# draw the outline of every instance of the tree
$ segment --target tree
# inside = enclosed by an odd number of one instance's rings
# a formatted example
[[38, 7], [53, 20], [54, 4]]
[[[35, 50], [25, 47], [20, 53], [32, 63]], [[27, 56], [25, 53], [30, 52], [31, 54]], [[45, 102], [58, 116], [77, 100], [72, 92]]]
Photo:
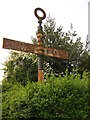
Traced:
[[[66, 68], [68, 68], [69, 72], [69, 75], [72, 71], [74, 66], [76, 69], [78, 65], [79, 67], [79, 62], [81, 55], [83, 52], [83, 43], [81, 41], [81, 37], [77, 37], [77, 35], [76, 31], [73, 30], [73, 26], [71, 23], [70, 29], [71, 30], [67, 32], [63, 32], [63, 27], [61, 26], [56, 29], [55, 26], [56, 28], [55, 24], [55, 20], [53, 19], [49, 16], [47, 19], [45, 25], [44, 23], [44, 28], [43, 32], [44, 36], [43, 41], [43, 45], [46, 47], [51, 47], [56, 49], [65, 50], [63, 51], [68, 51], [68, 60], [55, 58], [48, 57], [44, 57], [45, 61], [50, 65], [54, 72], [55, 73], [60, 74], [58, 73], [62, 73], [64, 76]], [[34, 41], [37, 45], [37, 43], [36, 39], [33, 39], [33, 43]]]
[[86, 70], [90, 75], [90, 64], [89, 66], [90, 58], [90, 54], [89, 53], [90, 49], [89, 51], [88, 46], [90, 43], [88, 40], [88, 35], [87, 37], [85, 47], [83, 52], [80, 58], [79, 62], [80, 64], [79, 63], [80, 72], [83, 74], [82, 72]]
[[37, 59], [36, 55], [31, 55], [28, 53], [19, 53], [11, 52], [11, 53], [10, 57], [8, 61], [6, 61], [4, 65], [5, 65], [4, 72], [5, 76], [3, 81], [12, 82], [10, 83], [16, 84], [14, 83], [18, 82], [25, 86], [28, 81], [35, 81], [33, 82], [37, 81], [38, 75], [37, 76], [38, 71], [37, 66]]
[[[81, 37], [78, 37], [76, 31], [74, 29], [72, 24], [71, 23], [70, 30], [66, 32], [63, 32], [63, 27], [61, 26], [56, 29], [56, 26], [55, 19], [53, 19], [49, 16], [50, 17], [47, 17], [45, 25], [44, 23], [43, 36], [44, 34], [43, 41], [43, 45], [46, 47], [51, 47], [56, 49], [65, 50], [63, 51], [68, 51], [68, 60], [55, 58], [48, 57], [44, 57], [45, 63], [49, 63], [49, 64], [53, 70], [54, 73], [65, 75], [65, 71], [67, 67], [69, 71], [68, 71], [70, 75], [72, 73], [73, 69], [74, 68], [78, 70], [78, 74], [79, 72], [82, 76], [84, 70], [88, 71], [89, 73], [90, 69], [89, 65], [88, 65], [90, 60], [90, 56], [89, 54], [90, 50], [88, 50], [88, 46], [90, 43], [87, 38], [86, 40], [86, 44], [84, 48], [84, 44], [81, 41]], [[37, 44], [38, 43], [36, 38], [33, 38], [32, 40], [34, 44]], [[88, 36], [87, 37], [88, 39]]]

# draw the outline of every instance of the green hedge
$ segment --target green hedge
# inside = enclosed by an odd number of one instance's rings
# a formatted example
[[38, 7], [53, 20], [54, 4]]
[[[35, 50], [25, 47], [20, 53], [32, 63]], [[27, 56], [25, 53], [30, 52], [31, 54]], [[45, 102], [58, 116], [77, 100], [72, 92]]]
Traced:
[[28, 83], [25, 87], [20, 85], [21, 84], [10, 85], [10, 88], [5, 91], [5, 82], [3, 85], [3, 94], [2, 99], [3, 97], [2, 104], [2, 115], [3, 119], [6, 118], [21, 119], [19, 118], [27, 119], [31, 118], [38, 119], [53, 119], [58, 120], [56, 119], [67, 120], [67, 119], [74, 120], [87, 120], [88, 114], [88, 108], [89, 110], [88, 101], [88, 79], [84, 73], [82, 80], [79, 75], [74, 76], [74, 74], [70, 75], [72, 76], [67, 76], [67, 73], [66, 76], [64, 78], [60, 76], [57, 79], [52, 73], [52, 75], [49, 79], [47, 76], [47, 82], [41, 84], [37, 82], [31, 82], [33, 83], [28, 82]]

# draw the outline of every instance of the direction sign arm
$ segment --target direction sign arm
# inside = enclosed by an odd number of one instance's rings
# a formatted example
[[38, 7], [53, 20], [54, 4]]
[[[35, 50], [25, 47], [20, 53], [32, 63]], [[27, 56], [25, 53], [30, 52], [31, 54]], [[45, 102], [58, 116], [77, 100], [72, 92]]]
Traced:
[[3, 38], [3, 46], [2, 47], [6, 49], [9, 49], [18, 51], [27, 52], [31, 53], [38, 54], [38, 49], [37, 45], [35, 45], [27, 43], [14, 40], [6, 38]]

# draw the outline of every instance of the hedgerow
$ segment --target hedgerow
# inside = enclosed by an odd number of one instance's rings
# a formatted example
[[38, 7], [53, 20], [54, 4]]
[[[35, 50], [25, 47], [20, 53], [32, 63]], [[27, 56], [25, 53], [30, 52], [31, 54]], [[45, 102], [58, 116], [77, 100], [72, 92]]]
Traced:
[[[58, 76], [60, 77], [55, 77], [55, 75], [53, 73], [50, 78], [47, 75], [46, 79], [47, 79], [46, 83], [43, 83], [41, 84], [37, 82], [28, 82], [26, 86], [25, 87], [18, 83], [14, 85], [11, 85], [11, 87], [5, 91], [3, 87], [2, 104], [2, 115], [3, 119], [5, 118], [22, 119], [20, 118], [27, 119], [53, 119], [58, 120], [56, 119], [67, 120], [67, 119], [74, 120], [84, 120], [88, 119], [88, 112], [89, 108], [88, 103], [88, 78], [84, 72], [82, 79], [81, 79], [79, 74], [78, 73], [75, 77], [75, 74], [68, 76], [67, 73], [65, 77]], [[4, 87], [5, 87], [5, 85], [1, 86]]]

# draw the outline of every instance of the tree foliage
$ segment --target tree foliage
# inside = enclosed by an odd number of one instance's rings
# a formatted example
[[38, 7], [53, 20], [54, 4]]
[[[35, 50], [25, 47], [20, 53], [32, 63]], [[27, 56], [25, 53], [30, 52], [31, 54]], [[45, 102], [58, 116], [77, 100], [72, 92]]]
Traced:
[[26, 85], [28, 81], [37, 81], [38, 72], [37, 65], [37, 57], [34, 55], [30, 55], [29, 53], [25, 54], [27, 53], [19, 53], [11, 52], [11, 53], [10, 57], [8, 61], [6, 61], [4, 65], [5, 65], [4, 72], [5, 76], [3, 81], [8, 81], [10, 84], [10, 82], [14, 84], [14, 83], [18, 82], [25, 86]]
[[[86, 61], [88, 61], [87, 63], [89, 62], [89, 59], [85, 59], [87, 55], [87, 58], [90, 57], [87, 52], [88, 51], [84, 52], [86, 48], [84, 50], [84, 46], [82, 42], [81, 41], [81, 37], [78, 37], [78, 36], [75, 30], [74, 29], [72, 23], [70, 27], [70, 28], [71, 29], [66, 32], [63, 32], [63, 27], [61, 26], [56, 29], [56, 26], [55, 19], [53, 19], [49, 16], [50, 17], [47, 17], [45, 25], [44, 23], [43, 35], [44, 33], [43, 44], [46, 47], [51, 47], [56, 49], [65, 50], [63, 51], [68, 51], [68, 60], [55, 58], [47, 57], [45, 57], [45, 62], [49, 63], [49, 64], [54, 71], [54, 73], [62, 73], [64, 76], [66, 68], [68, 68], [69, 72], [70, 75], [71, 71], [72, 73], [73, 67], [78, 69], [78, 72], [82, 74], [84, 70], [87, 70], [87, 67], [89, 72], [90, 71], [90, 67], [89, 69], [88, 66], [89, 65], [84, 66], [83, 62]], [[32, 42], [37, 43], [37, 40], [35, 39], [32, 40], [34, 41]], [[87, 42], [86, 43], [87, 45]]]
[[79, 66], [81, 70], [82, 68], [83, 72], [85, 70], [89, 72], [90, 74], [90, 65], [89, 64], [90, 60], [90, 56], [89, 52], [90, 50], [88, 48], [89, 43], [90, 44], [88, 40], [88, 35], [87, 37], [85, 47], [83, 51], [83, 53], [80, 58], [80, 65]]

